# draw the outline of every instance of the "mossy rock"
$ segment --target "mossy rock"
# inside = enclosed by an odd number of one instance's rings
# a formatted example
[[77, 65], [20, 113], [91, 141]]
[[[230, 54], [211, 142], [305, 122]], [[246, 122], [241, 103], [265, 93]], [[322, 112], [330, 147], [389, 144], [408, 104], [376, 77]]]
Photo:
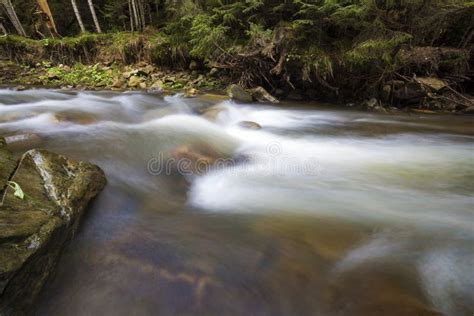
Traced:
[[88, 202], [101, 191], [105, 184], [105, 176], [101, 169], [92, 164], [70, 160], [63, 156], [41, 150], [31, 150], [24, 154], [17, 165], [11, 157], [10, 153], [0, 143], [0, 178], [2, 182], [12, 181], [18, 184], [24, 193], [24, 199], [15, 196], [13, 188], [6, 186], [1, 195], [0, 214], [0, 280], [0, 315], [24, 314], [30, 311], [39, 293], [48, 277], [53, 271], [62, 249], [75, 233]]

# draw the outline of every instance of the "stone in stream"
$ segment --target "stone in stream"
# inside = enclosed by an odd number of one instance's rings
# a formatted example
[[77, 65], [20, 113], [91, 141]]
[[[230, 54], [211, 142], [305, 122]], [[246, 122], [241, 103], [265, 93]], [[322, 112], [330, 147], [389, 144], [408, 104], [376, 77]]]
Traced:
[[262, 102], [279, 103], [279, 100], [274, 97], [262, 87], [259, 86], [250, 90], [252, 97], [256, 99], [257, 101]]
[[[5, 147], [3, 139], [0, 144], [0, 183], [1, 187], [0, 226], [0, 315], [21, 315], [30, 312], [33, 305], [47, 278], [53, 271], [65, 244], [74, 236], [88, 202], [103, 189], [106, 181], [103, 171], [98, 167], [89, 163], [70, 160], [66, 157], [42, 150], [31, 150], [25, 153], [17, 164]], [[9, 180], [11, 185], [18, 184], [24, 194], [23, 200], [15, 195], [14, 189], [7, 185]]]
[[193, 88], [190, 89], [189, 89], [184, 93], [183, 97], [188, 98], [193, 98], [198, 96], [199, 92], [197, 89]]
[[186, 174], [191, 175], [201, 175], [207, 173], [216, 163], [218, 159], [231, 159], [225, 156], [206, 144], [200, 144], [198, 145], [182, 145], [178, 147], [174, 150], [172, 155], [176, 162], [176, 168], [178, 172], [184, 175]]
[[259, 124], [255, 122], [249, 121], [242, 121], [238, 123], [239, 126], [247, 129], [258, 130], [262, 128], [263, 127]]
[[228, 89], [227, 91], [230, 98], [236, 101], [245, 102], [249, 103], [254, 101], [253, 100], [252, 95], [249, 93], [244, 89], [238, 85], [234, 84], [232, 84]]
[[53, 119], [55, 123], [68, 122], [82, 125], [86, 125], [93, 124], [97, 122], [96, 118], [91, 114], [86, 112], [73, 110], [65, 110], [67, 111], [63, 111], [55, 113]]
[[210, 121], [215, 122], [217, 119], [220, 113], [227, 111], [227, 108], [223, 106], [219, 105], [215, 105], [207, 108], [203, 110], [201, 114], [203, 118], [204, 118]]
[[41, 145], [42, 141], [41, 137], [36, 134], [32, 133], [25, 133], [21, 134], [18, 134], [6, 136], [4, 138], [6, 144], [8, 149], [12, 151], [16, 151], [23, 150], [35, 147], [39, 147]]

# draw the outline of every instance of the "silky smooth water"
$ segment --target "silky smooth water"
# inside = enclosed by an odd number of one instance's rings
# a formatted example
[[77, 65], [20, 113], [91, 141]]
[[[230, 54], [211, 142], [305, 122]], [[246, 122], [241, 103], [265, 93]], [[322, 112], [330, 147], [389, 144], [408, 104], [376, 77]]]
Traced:
[[[474, 162], [472, 117], [460, 116], [405, 114], [377, 114], [318, 104], [308, 105], [283, 104], [275, 106], [259, 104], [237, 104], [216, 96], [204, 96], [194, 99], [138, 93], [104, 93], [33, 90], [20, 92], [0, 89], [0, 135], [34, 134], [34, 141], [16, 144], [12, 147], [18, 154], [31, 147], [40, 147], [98, 164], [107, 173], [108, 185], [91, 206], [80, 231], [63, 254], [55, 274], [44, 290], [37, 311], [38, 315], [439, 315], [472, 315], [474, 311]], [[183, 175], [176, 169], [158, 172], [149, 168], [151, 160], [163, 167], [182, 146], [234, 158], [230, 163], [201, 172]], [[239, 126], [240, 121], [256, 121], [263, 129], [253, 130]]]

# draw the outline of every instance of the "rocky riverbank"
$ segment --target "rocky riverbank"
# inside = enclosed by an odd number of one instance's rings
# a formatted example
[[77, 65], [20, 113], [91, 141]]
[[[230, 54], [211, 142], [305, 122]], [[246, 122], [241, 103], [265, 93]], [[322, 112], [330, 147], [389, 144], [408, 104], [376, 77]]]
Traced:
[[103, 188], [106, 181], [103, 171], [97, 166], [84, 162], [73, 161], [63, 156], [42, 150], [29, 150], [17, 161], [12, 156], [5, 144], [4, 140], [0, 139], [0, 267], [0, 315], [22, 315], [30, 310], [48, 277], [53, 272], [62, 250], [76, 232], [87, 205]]
[[[322, 97], [320, 92], [313, 89], [296, 89], [287, 90], [276, 87], [253, 86], [247, 89], [239, 85], [222, 69], [210, 68], [196, 61], [191, 61], [187, 67], [176, 70], [143, 61], [131, 64], [125, 64], [109, 60], [89, 65], [78, 63], [70, 65], [60, 63], [56, 64], [44, 61], [33, 64], [21, 64], [7, 60], [0, 60], [0, 85], [12, 86], [19, 90], [34, 87], [58, 88], [68, 90], [147, 91], [153, 93], [173, 93], [182, 92], [187, 97], [193, 97], [201, 93], [212, 91], [225, 92], [233, 99], [243, 102], [251, 102], [255, 101], [271, 103], [277, 103], [281, 100], [285, 100], [301, 102], [319, 100], [354, 107], [359, 107], [374, 111], [387, 112], [405, 110], [427, 113], [443, 112], [448, 113], [474, 113], [474, 98], [469, 88], [472, 80], [465, 75], [452, 76], [444, 78], [436, 75], [411, 76], [411, 77], [400, 75], [380, 86], [379, 92], [374, 94], [366, 93], [365, 97], [348, 98], [347, 93], [345, 95], [337, 94], [331, 97]], [[406, 57], [408, 63], [419, 57], [420, 54], [428, 54], [427, 60], [452, 57], [446, 57], [439, 52], [425, 49], [420, 53]], [[465, 88], [460, 89], [462, 80]], [[418, 66], [422, 62], [415, 62]]]

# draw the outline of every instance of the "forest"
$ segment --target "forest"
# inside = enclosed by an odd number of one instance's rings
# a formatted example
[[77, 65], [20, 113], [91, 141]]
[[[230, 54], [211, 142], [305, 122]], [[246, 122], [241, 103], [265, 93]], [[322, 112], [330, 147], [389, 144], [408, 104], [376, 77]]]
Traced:
[[[169, 69], [180, 70], [194, 69], [210, 71], [225, 83], [238, 83], [245, 88], [262, 86], [278, 97], [288, 97], [298, 99], [328, 99], [341, 101], [376, 98], [392, 105], [416, 103], [434, 109], [445, 108], [446, 99], [457, 102], [459, 108], [465, 109], [469, 105], [463, 97], [453, 91], [464, 93], [472, 88], [472, 78], [474, 19], [474, 2], [462, 0], [292, 0], [201, 1], [181, 0], [165, 1], [127, 0], [50, 1], [16, 0], [2, 0], [0, 27], [5, 36], [0, 40], [1, 54], [8, 59], [12, 57], [22, 64], [34, 64], [44, 61], [60, 64], [94, 64], [98, 62], [124, 64], [148, 63]], [[428, 103], [422, 90], [435, 91], [449, 85], [449, 95]], [[413, 76], [430, 78], [421, 84], [412, 80]], [[404, 93], [407, 83], [410, 91]]]

